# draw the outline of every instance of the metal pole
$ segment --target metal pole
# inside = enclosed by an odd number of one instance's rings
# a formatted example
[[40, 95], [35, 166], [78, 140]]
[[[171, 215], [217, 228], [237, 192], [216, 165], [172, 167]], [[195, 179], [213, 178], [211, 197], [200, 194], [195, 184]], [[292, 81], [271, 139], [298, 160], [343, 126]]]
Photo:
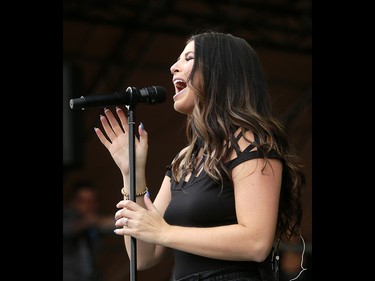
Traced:
[[[129, 165], [130, 165], [129, 169], [130, 175], [130, 200], [136, 201], [136, 190], [135, 167], [135, 140], [134, 129], [135, 125], [134, 118], [134, 108], [131, 106], [129, 106], [128, 111], [129, 138]], [[131, 256], [130, 261], [130, 281], [137, 281], [137, 277], [136, 242], [136, 238], [132, 237], [131, 236], [130, 247]]]

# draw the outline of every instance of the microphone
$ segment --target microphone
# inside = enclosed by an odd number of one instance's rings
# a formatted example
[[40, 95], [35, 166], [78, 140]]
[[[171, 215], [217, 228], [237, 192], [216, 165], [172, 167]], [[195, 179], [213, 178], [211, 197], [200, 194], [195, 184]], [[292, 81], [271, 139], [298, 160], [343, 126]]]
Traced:
[[114, 105], [136, 105], [137, 103], [141, 103], [154, 104], [163, 102], [166, 98], [166, 91], [164, 87], [158, 86], [151, 86], [138, 89], [134, 87], [128, 87], [125, 92], [123, 91], [116, 92], [104, 95], [88, 96], [81, 96], [80, 98], [70, 99], [70, 109], [80, 109], [84, 110], [85, 108], [94, 107], [104, 107]]

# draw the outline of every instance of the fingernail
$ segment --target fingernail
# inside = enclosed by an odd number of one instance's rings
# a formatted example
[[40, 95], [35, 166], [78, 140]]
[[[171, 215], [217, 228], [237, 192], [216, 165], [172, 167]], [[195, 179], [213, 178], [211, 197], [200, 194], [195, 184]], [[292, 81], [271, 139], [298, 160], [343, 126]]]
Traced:
[[144, 125], [141, 121], [140, 125], [142, 130], [144, 130]]

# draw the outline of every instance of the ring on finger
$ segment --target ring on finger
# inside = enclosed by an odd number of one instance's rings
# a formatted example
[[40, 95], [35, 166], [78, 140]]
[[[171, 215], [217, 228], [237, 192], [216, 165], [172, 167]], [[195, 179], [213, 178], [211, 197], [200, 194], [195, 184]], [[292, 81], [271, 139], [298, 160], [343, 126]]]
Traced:
[[127, 228], [128, 226], [128, 222], [129, 218], [126, 217], [125, 220], [125, 224]]

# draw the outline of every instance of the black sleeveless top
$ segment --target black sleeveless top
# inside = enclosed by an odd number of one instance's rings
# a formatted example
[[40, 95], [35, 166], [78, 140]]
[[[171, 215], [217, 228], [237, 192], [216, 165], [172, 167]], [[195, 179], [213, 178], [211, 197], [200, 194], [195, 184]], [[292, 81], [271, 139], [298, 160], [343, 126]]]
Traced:
[[[221, 191], [221, 185], [208, 176], [203, 169], [198, 176], [193, 172], [188, 181], [181, 181], [179, 184], [173, 180], [171, 169], [167, 168], [166, 175], [171, 178], [171, 187], [172, 197], [170, 203], [165, 212], [164, 217], [167, 223], [173, 225], [197, 227], [209, 227], [234, 224], [237, 224], [233, 185], [229, 179], [225, 179]], [[173, 249], [175, 267], [174, 271], [176, 279], [195, 273], [209, 270], [213, 270], [234, 265], [241, 265], [253, 267], [254, 262], [244, 261], [231, 261], [208, 258]], [[241, 152], [238, 147], [234, 146], [238, 157], [226, 163], [226, 167], [230, 170], [242, 163], [252, 159], [264, 157], [260, 150], [253, 150], [256, 144], [252, 143]], [[280, 158], [274, 153], [266, 156], [269, 158]], [[199, 170], [204, 161], [204, 156], [199, 165], [195, 170]], [[237, 142], [242, 135], [241, 132], [236, 139]]]

